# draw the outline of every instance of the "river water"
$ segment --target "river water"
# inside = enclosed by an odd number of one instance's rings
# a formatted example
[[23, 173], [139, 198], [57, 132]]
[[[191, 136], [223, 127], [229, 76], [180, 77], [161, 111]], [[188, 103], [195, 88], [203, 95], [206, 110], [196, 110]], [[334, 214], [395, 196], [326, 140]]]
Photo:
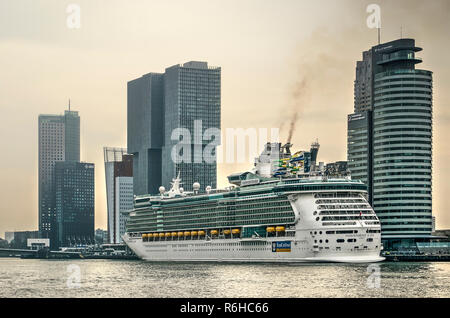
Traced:
[[286, 297], [450, 297], [450, 263], [439, 262], [421, 263], [379, 263], [370, 265], [364, 264], [302, 264], [298, 265], [236, 264], [152, 263], [143, 261], [103, 260], [45, 260], [6, 258], [0, 258], [0, 297], [170, 297], [202, 297], [259, 297], [263, 298]]

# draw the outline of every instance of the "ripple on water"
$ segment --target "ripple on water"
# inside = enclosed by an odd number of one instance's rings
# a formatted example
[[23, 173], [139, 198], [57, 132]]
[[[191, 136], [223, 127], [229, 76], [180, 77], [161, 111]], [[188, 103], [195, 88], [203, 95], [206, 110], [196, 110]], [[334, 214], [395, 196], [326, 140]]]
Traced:
[[[0, 260], [0, 297], [266, 297], [270, 298], [277, 297], [450, 297], [450, 263], [379, 263], [379, 288], [371, 288], [373, 279], [367, 265], [337, 264], [297, 264], [293, 265], [271, 264], [233, 264], [153, 263], [141, 261], [97, 260], [27, 260], [7, 258]], [[69, 287], [68, 282], [71, 274], [67, 267], [72, 264], [79, 266], [81, 276], [79, 288]]]

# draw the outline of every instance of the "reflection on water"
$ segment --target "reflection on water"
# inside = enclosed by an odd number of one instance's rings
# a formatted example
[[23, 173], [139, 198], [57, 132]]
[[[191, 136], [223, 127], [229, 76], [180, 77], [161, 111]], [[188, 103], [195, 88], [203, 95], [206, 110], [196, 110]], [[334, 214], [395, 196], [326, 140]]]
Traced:
[[450, 263], [379, 263], [369, 269], [367, 264], [304, 264], [294, 265], [238, 264], [152, 263], [141, 261], [99, 260], [27, 260], [7, 258], [0, 258], [0, 297], [271, 297], [450, 297]]

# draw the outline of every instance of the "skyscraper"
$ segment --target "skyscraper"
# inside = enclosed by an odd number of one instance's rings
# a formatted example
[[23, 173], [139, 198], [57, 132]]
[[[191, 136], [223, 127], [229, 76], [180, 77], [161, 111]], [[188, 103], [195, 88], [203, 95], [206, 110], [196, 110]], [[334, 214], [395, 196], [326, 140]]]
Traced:
[[57, 235], [56, 242], [52, 245], [56, 247], [94, 244], [95, 240], [94, 228], [95, 216], [94, 174], [94, 164], [81, 162], [65, 161], [65, 162], [55, 162], [55, 189], [56, 223]]
[[349, 115], [348, 126], [348, 159], [353, 178], [359, 178], [368, 184], [371, 202], [381, 222], [383, 243], [388, 250], [413, 245], [418, 241], [430, 238], [432, 227], [432, 197], [431, 193], [432, 159], [432, 72], [414, 68], [423, 61], [414, 55], [423, 49], [416, 47], [414, 39], [401, 39], [372, 47], [369, 51], [363, 53], [363, 61], [357, 62], [355, 86], [355, 114]]
[[109, 243], [121, 243], [122, 241], [121, 237], [125, 232], [126, 217], [125, 213], [133, 208], [133, 155], [126, 154], [126, 148], [116, 148], [104, 147], [104, 153], [106, 184], [107, 198], [108, 226]]
[[156, 193], [161, 183], [161, 170], [162, 160], [161, 153], [163, 145], [164, 127], [164, 101], [163, 82], [164, 78], [163, 74], [149, 73], [137, 79], [128, 82], [127, 89], [127, 148], [129, 153], [133, 155], [134, 186], [134, 194], [138, 195], [152, 193]]
[[54, 166], [57, 161], [80, 161], [80, 118], [77, 111], [66, 110], [64, 115], [40, 115], [38, 120], [39, 164], [38, 174], [39, 200], [39, 235], [43, 238], [50, 238], [51, 243], [56, 240], [56, 223], [54, 177]]
[[[184, 189], [191, 191], [194, 182], [199, 182], [204, 190], [205, 186], [217, 187], [217, 165], [215, 160], [211, 163], [206, 162], [202, 156], [209, 141], [202, 138], [205, 131], [210, 128], [220, 129], [221, 81], [221, 69], [217, 67], [211, 67], [205, 62], [198, 62], [192, 61], [183, 64], [170, 67], [166, 69], [164, 83], [165, 123], [164, 145], [162, 153], [162, 185], [168, 187], [172, 179], [179, 173], [182, 180]], [[190, 158], [189, 162], [174, 163], [171, 151], [179, 141], [171, 139], [171, 134], [177, 128], [184, 128], [190, 132]]]
[[[206, 186], [216, 187], [217, 162], [209, 163], [198, 157], [202, 154], [206, 145], [212, 140], [203, 140], [202, 136], [204, 131], [209, 128], [215, 128], [220, 129], [220, 97], [221, 69], [217, 67], [211, 67], [205, 62], [190, 61], [181, 65], [175, 65], [166, 69], [164, 73], [150, 73], [132, 81], [128, 82], [128, 107], [127, 132], [128, 152], [134, 155], [133, 165], [134, 177], [134, 195], [158, 193], [159, 186], [169, 187], [172, 179], [179, 173], [182, 179], [183, 187], [187, 190], [191, 190], [193, 182], [201, 182], [203, 190]], [[173, 162], [172, 151], [179, 140], [171, 140], [172, 132], [177, 128], [183, 128], [189, 130], [191, 137], [189, 144], [191, 148], [190, 161], [178, 163]], [[196, 134], [194, 125], [201, 126], [201, 132]], [[214, 150], [211, 155], [216, 156]]]

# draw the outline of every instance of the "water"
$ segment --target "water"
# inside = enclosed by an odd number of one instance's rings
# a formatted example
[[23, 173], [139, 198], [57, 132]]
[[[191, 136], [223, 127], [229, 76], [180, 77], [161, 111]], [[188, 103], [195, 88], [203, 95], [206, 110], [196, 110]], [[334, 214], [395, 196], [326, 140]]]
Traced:
[[[141, 261], [103, 260], [45, 260], [0, 258], [0, 297], [195, 297], [259, 297], [263, 298], [286, 297], [450, 297], [450, 263], [379, 263], [368, 269], [368, 264], [311, 264], [289, 265], [245, 264], [206, 264], [152, 263]], [[77, 276], [79, 270], [79, 286]]]

